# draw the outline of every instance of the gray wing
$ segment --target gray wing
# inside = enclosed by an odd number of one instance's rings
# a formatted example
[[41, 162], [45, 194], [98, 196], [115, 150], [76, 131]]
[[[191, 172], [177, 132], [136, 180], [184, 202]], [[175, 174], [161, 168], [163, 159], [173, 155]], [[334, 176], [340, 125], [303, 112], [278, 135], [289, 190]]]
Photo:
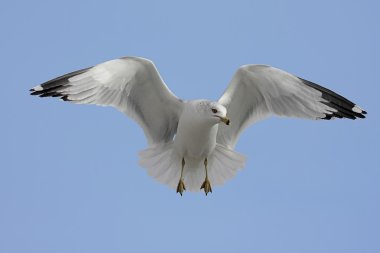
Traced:
[[230, 126], [219, 125], [217, 138], [217, 142], [230, 148], [234, 147], [242, 130], [252, 124], [271, 115], [311, 119], [321, 119], [344, 118], [354, 119], [359, 118], [365, 118], [366, 112], [352, 102], [330, 90], [316, 84], [300, 78], [279, 69], [264, 65], [244, 65], [238, 69], [227, 89], [220, 99], [219, 102], [227, 108], [227, 117], [232, 121]]
[[93, 67], [73, 72], [44, 83], [31, 89], [31, 94], [43, 97], [58, 97], [63, 100], [78, 104], [94, 104], [104, 106], [112, 106], [134, 119], [143, 129], [147, 139], [150, 144], [171, 141], [176, 132], [179, 118], [183, 105], [182, 101], [173, 94], [164, 83], [154, 65], [150, 60], [134, 57], [126, 57], [105, 62]]

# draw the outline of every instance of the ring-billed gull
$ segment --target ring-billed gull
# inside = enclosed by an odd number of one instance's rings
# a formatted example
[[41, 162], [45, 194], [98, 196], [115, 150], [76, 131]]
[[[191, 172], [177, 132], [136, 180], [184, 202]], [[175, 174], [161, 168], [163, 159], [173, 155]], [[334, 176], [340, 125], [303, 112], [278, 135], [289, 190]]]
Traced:
[[203, 189], [206, 195], [212, 191], [212, 185], [220, 185], [235, 175], [238, 170], [244, 166], [245, 158], [233, 150], [241, 132], [250, 125], [268, 116], [273, 115], [311, 119], [319, 119], [346, 118], [350, 119], [365, 118], [366, 112], [352, 102], [330, 90], [274, 67], [263, 65], [244, 65], [239, 68], [219, 101], [199, 100], [184, 101], [176, 97], [164, 83], [152, 61], [137, 57], [124, 57], [99, 64], [95, 66], [69, 73], [44, 83], [31, 89], [31, 94], [43, 97], [58, 97], [63, 100], [78, 104], [94, 104], [104, 106], [112, 106], [134, 119], [143, 129], [149, 145], [147, 149], [140, 152], [140, 165], [146, 169], [149, 175], [161, 182], [174, 188], [182, 195], [184, 190], [196, 191]]

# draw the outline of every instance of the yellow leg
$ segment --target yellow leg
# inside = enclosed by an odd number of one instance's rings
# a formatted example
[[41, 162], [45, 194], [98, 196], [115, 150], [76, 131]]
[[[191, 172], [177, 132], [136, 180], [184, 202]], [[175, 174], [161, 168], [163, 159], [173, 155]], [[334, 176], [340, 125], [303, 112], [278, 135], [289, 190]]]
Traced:
[[183, 179], [183, 172], [185, 164], [185, 161], [183, 157], [182, 160], [182, 165], [180, 178], [177, 188], [177, 193], [180, 193], [181, 197], [183, 193], [183, 191], [185, 191], [186, 190], [185, 185]]
[[211, 184], [208, 178], [207, 162], [207, 158], [206, 157], [204, 161], [205, 171], [205, 180], [201, 186], [200, 190], [201, 189], [204, 189], [204, 191], [206, 195], [206, 197], [209, 192], [212, 192]]

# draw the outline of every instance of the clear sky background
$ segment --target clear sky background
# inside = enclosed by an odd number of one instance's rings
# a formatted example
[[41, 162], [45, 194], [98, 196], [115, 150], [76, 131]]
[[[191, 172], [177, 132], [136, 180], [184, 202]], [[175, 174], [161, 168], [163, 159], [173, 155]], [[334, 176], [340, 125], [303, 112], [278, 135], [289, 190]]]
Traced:
[[[194, 1], [2, 1], [0, 11], [1, 122], [0, 127], [0, 253], [147, 252], [246, 252], [371, 253], [380, 252], [380, 202], [379, 90], [380, 21], [378, 1]], [[213, 193], [208, 196], [186, 192], [182, 198], [173, 190], [154, 181], [138, 165], [138, 151], [146, 147], [145, 137], [137, 124], [112, 108], [73, 105], [53, 99], [42, 99], [30, 96], [28, 90], [34, 86], [62, 74], [122, 56], [141, 56], [153, 60], [170, 89], [182, 99], [207, 98], [217, 100], [240, 65], [251, 63], [262, 63], [272, 65], [328, 87], [355, 102], [368, 111], [368, 118], [364, 120], [311, 121], [273, 118], [261, 122], [245, 131], [236, 148], [248, 157], [245, 169], [223, 187], [215, 187]]]

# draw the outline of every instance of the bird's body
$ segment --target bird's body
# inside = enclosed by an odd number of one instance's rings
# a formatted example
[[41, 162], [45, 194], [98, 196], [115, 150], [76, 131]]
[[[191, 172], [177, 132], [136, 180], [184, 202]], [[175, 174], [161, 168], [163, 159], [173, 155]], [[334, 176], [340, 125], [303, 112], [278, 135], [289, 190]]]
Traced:
[[186, 102], [178, 124], [177, 133], [174, 139], [174, 146], [176, 151], [180, 156], [185, 157], [189, 159], [203, 159], [209, 156], [209, 155], [214, 149], [216, 145], [216, 138], [218, 129], [218, 125], [213, 122], [210, 122], [201, 117], [196, 117], [198, 113], [197, 110], [197, 105], [200, 103], [206, 103], [209, 101], [201, 100], [195, 100]]
[[178, 123], [177, 131], [173, 141], [164, 144], [154, 145], [140, 153], [140, 164], [147, 169], [149, 175], [163, 183], [174, 187], [177, 185], [180, 172], [179, 167], [183, 158], [187, 166], [183, 176], [187, 190], [193, 191], [197, 191], [202, 183], [201, 181], [205, 177], [204, 162], [206, 158], [208, 161], [208, 174], [210, 179], [214, 185], [220, 185], [235, 175], [236, 171], [244, 165], [245, 158], [234, 151], [225, 149], [216, 142], [220, 119], [219, 117], [207, 117], [207, 113], [210, 108], [217, 108], [221, 118], [225, 118], [226, 111], [224, 107], [218, 103], [206, 100], [193, 100], [189, 101], [184, 101], [184, 105]]
[[143, 129], [149, 144], [148, 148], [140, 152], [140, 163], [150, 175], [159, 181], [172, 187], [177, 187], [177, 192], [181, 193], [185, 190], [196, 191], [202, 188], [206, 194], [211, 191], [211, 185], [220, 185], [235, 175], [238, 170], [244, 166], [245, 158], [233, 150], [242, 130], [250, 125], [271, 115], [312, 119], [350, 118], [364, 118], [365, 111], [347, 99], [323, 87], [295, 76], [284, 71], [265, 65], [246, 65], [239, 68], [227, 89], [219, 101], [199, 100], [184, 101], [178, 98], [168, 89], [151, 61], [136, 57], [125, 57], [100, 64], [93, 67], [73, 72], [47, 82], [32, 89], [32, 95], [38, 95], [42, 97], [60, 97], [62, 100], [80, 104], [94, 104], [115, 107], [135, 120]]

